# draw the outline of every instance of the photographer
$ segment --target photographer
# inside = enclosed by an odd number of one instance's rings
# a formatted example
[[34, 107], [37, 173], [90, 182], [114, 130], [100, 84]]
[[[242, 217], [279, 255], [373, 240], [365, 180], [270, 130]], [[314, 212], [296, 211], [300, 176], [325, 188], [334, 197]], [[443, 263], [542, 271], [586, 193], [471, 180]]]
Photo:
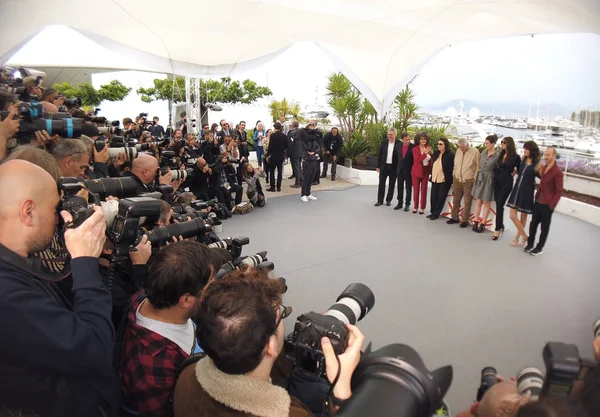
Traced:
[[198, 158], [195, 163], [193, 167], [193, 178], [191, 184], [191, 189], [194, 194], [200, 199], [204, 201], [208, 201], [210, 199], [209, 194], [209, 184], [211, 177], [212, 171], [204, 158]]
[[198, 242], [181, 241], [162, 248], [152, 259], [149, 265], [148, 278], [143, 291], [134, 296], [128, 310], [124, 333], [118, 358], [118, 367], [122, 385], [122, 409], [135, 415], [154, 416], [170, 416], [170, 406], [169, 399], [176, 380], [176, 372], [179, 366], [189, 355], [200, 351], [194, 333], [194, 324], [191, 319], [197, 313], [201, 292], [216, 268], [209, 264], [214, 255], [211, 250]]
[[[12, 106], [10, 112], [6, 118], [0, 122], [0, 161], [7, 157], [8, 149], [8, 143], [11, 138], [19, 131], [20, 121], [21, 120], [13, 118], [17, 115], [17, 106]], [[0, 110], [4, 110], [8, 108], [10, 104], [7, 101], [5, 104], [5, 108], [2, 108], [2, 104], [3, 94], [0, 89]]]
[[163, 138], [165, 135], [165, 131], [163, 127], [159, 123], [159, 117], [155, 116], [153, 118], [153, 123], [148, 129], [152, 136], [156, 138]]
[[205, 133], [205, 141], [201, 147], [204, 158], [209, 165], [212, 165], [216, 163], [218, 158], [220, 155], [220, 151], [218, 142], [218, 138], [214, 137], [214, 136], [211, 132]]
[[54, 148], [53, 152], [52, 152], [57, 161], [63, 177], [84, 177], [86, 172], [89, 167], [90, 158], [89, 149], [83, 141], [79, 139], [62, 139]]
[[[211, 179], [211, 193], [217, 198], [219, 202], [225, 204], [229, 210], [231, 210], [236, 205], [240, 204], [242, 199], [242, 187], [237, 184], [237, 173], [235, 168], [229, 160], [229, 154], [226, 150], [221, 156], [219, 161], [212, 170]], [[235, 204], [232, 198], [232, 193], [235, 193]]]
[[177, 122], [175, 128], [180, 130], [182, 131], [182, 135], [185, 134], [187, 134], [187, 113], [184, 111], [180, 113], [181, 120]]
[[482, 398], [480, 402], [475, 402], [470, 409], [458, 414], [458, 417], [495, 417], [499, 416], [506, 417], [514, 417], [517, 413], [519, 409], [529, 402], [531, 395], [530, 393], [522, 395], [519, 394], [515, 381], [506, 382], [502, 376], [498, 375], [498, 383], [489, 388]]
[[[112, 367], [112, 357], [114, 345], [114, 331], [111, 321], [111, 301], [109, 293], [102, 284], [98, 269], [98, 261], [105, 239], [106, 222], [100, 208], [79, 227], [65, 229], [64, 240], [71, 257], [72, 284], [72, 305], [56, 286], [56, 279], [43, 273], [38, 259], [28, 258], [29, 253], [43, 251], [51, 241], [55, 232], [56, 208], [60, 201], [55, 180], [41, 168], [22, 160], [12, 160], [0, 166], [0, 197], [3, 203], [0, 207], [0, 275], [0, 330], [3, 336], [0, 359], [0, 404], [16, 409], [22, 408], [38, 415], [51, 416], [109, 416], [115, 414], [118, 401], [118, 381]], [[71, 214], [64, 211], [60, 213], [67, 224], [72, 220]]]
[[302, 184], [302, 170], [301, 166], [302, 158], [302, 152], [301, 143], [298, 139], [299, 127], [299, 123], [297, 120], [293, 120], [289, 131], [287, 135], [288, 139], [287, 154], [292, 165], [293, 174], [289, 179], [295, 178], [294, 185], [290, 185], [291, 188], [301, 188]]
[[[87, 136], [82, 134], [81, 136], [81, 140], [87, 147], [89, 154], [94, 156], [90, 160], [89, 166], [85, 171], [85, 179], [97, 179], [109, 177], [110, 170], [108, 164], [110, 157], [109, 152], [109, 148], [106, 144], [100, 152], [96, 148], [94, 140]], [[126, 155], [122, 156], [126, 158]]]
[[[285, 332], [282, 320], [291, 314], [291, 308], [282, 305], [283, 282], [270, 279], [265, 271], [254, 269], [234, 271], [222, 279], [211, 281], [204, 290], [196, 319], [196, 338], [208, 356], [183, 370], [176, 384], [174, 398], [174, 413], [175, 417], [266, 416], [287, 416], [296, 417], [312, 415], [306, 406], [288, 394], [286, 390], [272, 383], [271, 378], [276, 378], [283, 349]], [[364, 340], [362, 333], [355, 326], [348, 326], [351, 335], [347, 350], [338, 357], [341, 365], [339, 378], [333, 390], [333, 395], [341, 401], [351, 397], [350, 379], [360, 359], [360, 349]], [[330, 340], [324, 337], [320, 342], [325, 355], [327, 376], [330, 381], [334, 380], [338, 371], [338, 364]]]
[[[156, 158], [147, 154], [141, 154], [133, 160], [131, 172], [125, 172], [123, 176], [130, 176], [134, 178], [137, 184], [136, 191], [137, 195], [154, 191], [155, 180], [158, 172], [159, 164]], [[170, 172], [165, 175], [160, 177], [160, 184], [166, 184], [170, 183]]]
[[327, 178], [328, 164], [331, 163], [331, 181], [335, 181], [336, 178], [337, 162], [338, 157], [341, 151], [344, 140], [342, 136], [340, 135], [337, 127], [333, 127], [325, 136], [323, 140], [324, 144], [325, 152], [323, 156], [323, 171], [320, 178]]
[[202, 156], [202, 152], [193, 134], [189, 133], [188, 133], [185, 138], [186, 145], [185, 147], [186, 157], [196, 159]]

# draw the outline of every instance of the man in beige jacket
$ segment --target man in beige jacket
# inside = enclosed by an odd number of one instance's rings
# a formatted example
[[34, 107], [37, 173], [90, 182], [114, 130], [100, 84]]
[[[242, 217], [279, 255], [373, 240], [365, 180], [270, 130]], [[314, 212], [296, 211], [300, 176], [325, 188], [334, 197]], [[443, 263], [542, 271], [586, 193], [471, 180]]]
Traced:
[[460, 221], [460, 227], [465, 228], [469, 226], [469, 221], [471, 213], [472, 195], [472, 190], [475, 177], [479, 168], [480, 154], [475, 148], [471, 147], [466, 139], [459, 139], [458, 142], [459, 149], [455, 155], [452, 190], [453, 194], [453, 204], [451, 214], [451, 218], [446, 222], [449, 224], [455, 224], [459, 222], [460, 203], [464, 196], [464, 209]]

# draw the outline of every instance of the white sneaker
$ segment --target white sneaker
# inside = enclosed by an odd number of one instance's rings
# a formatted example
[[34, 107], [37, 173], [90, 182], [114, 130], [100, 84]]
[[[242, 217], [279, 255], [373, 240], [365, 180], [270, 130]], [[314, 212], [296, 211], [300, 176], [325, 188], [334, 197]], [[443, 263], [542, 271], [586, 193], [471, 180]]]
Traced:
[[304, 202], [308, 202], [308, 198], [305, 196], [301, 196], [301, 201]]
[[310, 194], [307, 198], [310, 200], [314, 201], [318, 200], [317, 199], [315, 196], [311, 195]]

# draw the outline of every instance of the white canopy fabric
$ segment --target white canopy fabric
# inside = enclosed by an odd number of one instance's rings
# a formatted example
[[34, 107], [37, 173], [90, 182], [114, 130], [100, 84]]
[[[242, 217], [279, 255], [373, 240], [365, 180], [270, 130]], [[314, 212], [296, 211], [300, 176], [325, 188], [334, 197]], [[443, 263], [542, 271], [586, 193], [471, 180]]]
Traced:
[[[297, 41], [314, 41], [381, 112], [388, 108], [399, 91], [430, 58], [448, 45], [491, 38], [534, 34], [587, 32], [600, 33], [600, 0], [282, 0], [54, 0], [46, 3], [36, 0], [4, 0], [0, 6], [0, 64], [4, 64], [43, 29], [50, 25], [65, 25], [110, 51], [110, 55], [99, 56], [97, 63], [86, 62], [86, 67], [131, 68], [196, 77], [225, 75], [263, 64]], [[43, 66], [64, 66], [78, 51], [70, 48], [69, 39], [55, 39], [54, 43], [46, 44], [46, 58], [34, 65]], [[309, 56], [297, 58], [311, 61]]]

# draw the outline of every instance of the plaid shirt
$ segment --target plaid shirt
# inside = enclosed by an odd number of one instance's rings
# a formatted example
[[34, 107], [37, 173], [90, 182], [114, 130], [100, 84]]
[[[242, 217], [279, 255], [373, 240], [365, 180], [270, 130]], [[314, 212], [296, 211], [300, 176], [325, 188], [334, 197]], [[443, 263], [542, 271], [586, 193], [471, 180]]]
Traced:
[[181, 363], [188, 357], [190, 353], [185, 352], [176, 344], [170, 340], [152, 331], [136, 324], [136, 311], [146, 297], [140, 297], [141, 293], [137, 293], [134, 297], [127, 315], [127, 321], [123, 339], [118, 371], [122, 384], [122, 401], [127, 409], [132, 408], [144, 416], [151, 416], [162, 417], [170, 414], [170, 397], [176, 381], [176, 372]]

